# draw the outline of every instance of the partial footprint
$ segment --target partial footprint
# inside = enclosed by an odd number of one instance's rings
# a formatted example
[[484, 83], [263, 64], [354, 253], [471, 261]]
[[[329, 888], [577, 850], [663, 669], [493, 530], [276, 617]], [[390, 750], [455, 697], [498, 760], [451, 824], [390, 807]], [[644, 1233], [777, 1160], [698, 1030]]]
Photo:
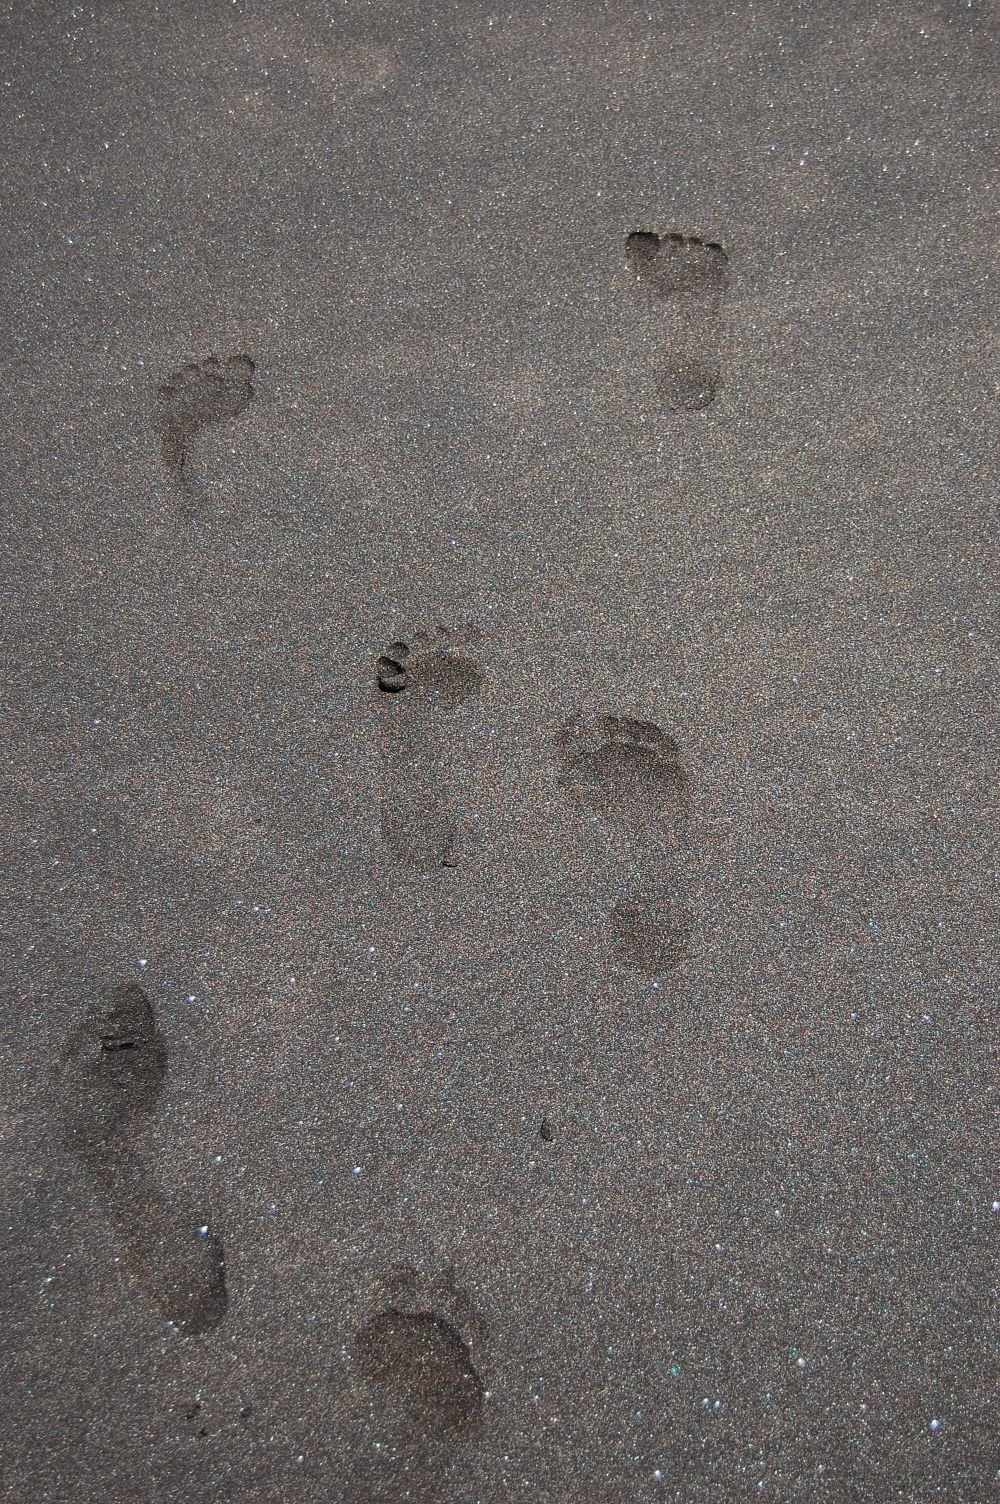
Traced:
[[699, 411], [714, 402], [721, 380], [721, 339], [723, 303], [729, 280], [729, 258], [721, 245], [698, 237], [637, 231], [626, 238], [626, 258], [647, 301], [652, 303], [665, 326], [660, 336], [666, 340], [666, 352], [659, 365], [655, 386], [669, 409], [677, 411]]
[[461, 829], [450, 777], [451, 752], [448, 722], [451, 714], [478, 691], [483, 681], [482, 672], [466, 651], [479, 635], [471, 625], [455, 633], [441, 627], [433, 634], [418, 632], [408, 641], [393, 641], [376, 662], [375, 681], [391, 720], [383, 768], [381, 802], [382, 839], [395, 862], [425, 873], [461, 864]]
[[561, 788], [575, 804], [626, 830], [636, 858], [648, 866], [651, 847], [656, 883], [612, 908], [608, 921], [608, 945], [618, 964], [656, 976], [673, 970], [687, 950], [693, 928], [693, 914], [678, 892], [679, 879], [671, 875], [676, 849], [686, 840], [690, 781], [675, 740], [652, 722], [625, 715], [602, 714], [591, 720], [573, 716], [556, 739], [562, 765], [557, 778]]
[[676, 742], [652, 723], [629, 716], [602, 714], [589, 723], [578, 716], [569, 721], [557, 739], [564, 758], [558, 781], [566, 793], [577, 802], [606, 817], [628, 822], [648, 832], [679, 824], [686, 813], [688, 782]]
[[146, 1166], [141, 1163], [132, 1143], [137, 1130], [156, 1107], [167, 1077], [167, 1049], [145, 992], [134, 984], [113, 988], [94, 1004], [73, 1035], [64, 1054], [60, 1079], [61, 1115], [64, 1141], [98, 1193], [124, 1249], [127, 1266], [170, 1321], [181, 1331], [194, 1335], [216, 1327], [225, 1315], [227, 1300], [222, 1243], [196, 1215], [185, 1215], [164, 1203]]
[[486, 1393], [473, 1359], [473, 1344], [486, 1336], [486, 1328], [449, 1272], [431, 1285], [425, 1285], [411, 1268], [403, 1265], [389, 1285], [389, 1306], [378, 1311], [357, 1330], [353, 1354], [361, 1377], [395, 1422], [420, 1434], [423, 1440], [445, 1441], [469, 1431], [480, 1419]]
[[635, 899], [618, 903], [609, 915], [608, 936], [611, 952], [620, 965], [651, 975], [662, 975], [671, 972], [683, 958], [689, 947], [694, 925], [694, 916], [686, 905], [654, 891]]
[[190, 489], [187, 467], [192, 439], [205, 427], [237, 417], [247, 410], [256, 393], [252, 383], [254, 363], [248, 356], [240, 354], [222, 360], [213, 355], [197, 363], [185, 364], [173, 372], [158, 388], [152, 427], [159, 441], [162, 456], [173, 481], [184, 490]]

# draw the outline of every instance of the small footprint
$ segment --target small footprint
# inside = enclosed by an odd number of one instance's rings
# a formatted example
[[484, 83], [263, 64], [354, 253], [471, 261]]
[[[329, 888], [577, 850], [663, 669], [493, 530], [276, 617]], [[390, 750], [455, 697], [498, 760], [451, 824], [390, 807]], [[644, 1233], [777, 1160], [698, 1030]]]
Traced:
[[637, 230], [626, 237], [626, 259], [643, 294], [652, 299], [661, 316], [667, 314], [667, 351], [657, 378], [657, 390], [669, 409], [676, 411], [699, 411], [714, 402], [720, 385], [722, 308], [729, 281], [729, 258], [721, 244], [675, 233], [661, 234]]
[[686, 952], [693, 930], [693, 914], [666, 875], [672, 852], [684, 841], [687, 829], [690, 781], [675, 740], [654, 723], [626, 715], [602, 714], [591, 720], [573, 716], [556, 739], [561, 761], [558, 782], [564, 793], [580, 807], [623, 828], [636, 849], [653, 847], [660, 878], [654, 887], [618, 903], [609, 914], [607, 928], [609, 950], [618, 964], [656, 976], [673, 970]]
[[396, 862], [424, 873], [460, 865], [460, 823], [449, 772], [450, 759], [449, 717], [481, 688], [484, 674], [465, 650], [479, 638], [472, 624], [455, 633], [441, 626], [435, 633], [418, 632], [408, 641], [392, 641], [375, 664], [375, 683], [392, 719], [382, 775], [381, 825], [384, 844]]
[[486, 1327], [454, 1280], [451, 1270], [427, 1287], [409, 1266], [402, 1266], [390, 1283], [389, 1304], [364, 1322], [355, 1336], [354, 1353], [358, 1371], [366, 1384], [392, 1413], [396, 1423], [421, 1433], [425, 1440], [458, 1437], [472, 1429], [481, 1417], [486, 1393], [473, 1359], [472, 1345], [486, 1336]]
[[222, 360], [214, 354], [198, 362], [181, 365], [158, 388], [152, 427], [159, 441], [162, 456], [174, 483], [184, 490], [190, 489], [187, 467], [192, 439], [205, 427], [237, 417], [248, 409], [255, 395], [252, 379], [255, 367], [249, 356], [241, 354]]
[[157, 1106], [166, 1081], [169, 1054], [144, 990], [130, 983], [110, 990], [91, 1007], [71, 1038], [64, 1053], [60, 1075], [60, 1114], [64, 1143], [89, 1178], [105, 1207], [135, 1278], [179, 1330], [192, 1335], [211, 1330], [223, 1320], [227, 1305], [222, 1241], [197, 1217], [184, 1215], [166, 1204], [132, 1146], [135, 1132]]

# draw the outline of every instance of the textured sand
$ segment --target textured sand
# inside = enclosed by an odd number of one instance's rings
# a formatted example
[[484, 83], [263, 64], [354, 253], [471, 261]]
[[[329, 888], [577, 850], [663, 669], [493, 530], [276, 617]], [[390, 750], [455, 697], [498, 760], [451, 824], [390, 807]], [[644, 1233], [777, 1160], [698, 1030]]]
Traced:
[[987, 1500], [997, 1481], [997, 1059], [995, 327], [996, 11], [975, 3], [477, 5], [39, 3], [8, 5], [0, 22], [4, 462], [3, 1098], [2, 1495], [15, 1504], [618, 1501]]

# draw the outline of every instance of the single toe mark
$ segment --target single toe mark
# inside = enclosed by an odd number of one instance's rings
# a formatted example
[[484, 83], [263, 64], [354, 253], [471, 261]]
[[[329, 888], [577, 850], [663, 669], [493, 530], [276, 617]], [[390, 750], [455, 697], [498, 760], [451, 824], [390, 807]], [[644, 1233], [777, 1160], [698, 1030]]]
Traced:
[[693, 929], [694, 920], [690, 909], [682, 903], [656, 896], [649, 896], [635, 901], [621, 902], [613, 909], [609, 918], [609, 935], [612, 954], [620, 964], [650, 975], [660, 975], [673, 971], [687, 950]]
[[376, 662], [376, 678], [379, 689], [385, 693], [398, 693], [407, 687], [408, 681], [406, 662], [410, 651], [407, 643], [395, 642], [390, 644], [383, 655]]
[[431, 1312], [409, 1314], [394, 1309], [380, 1312], [361, 1327], [356, 1343], [359, 1366], [369, 1385], [400, 1405], [413, 1421], [436, 1431], [465, 1431], [478, 1420], [483, 1406], [484, 1390], [467, 1345], [453, 1324]]

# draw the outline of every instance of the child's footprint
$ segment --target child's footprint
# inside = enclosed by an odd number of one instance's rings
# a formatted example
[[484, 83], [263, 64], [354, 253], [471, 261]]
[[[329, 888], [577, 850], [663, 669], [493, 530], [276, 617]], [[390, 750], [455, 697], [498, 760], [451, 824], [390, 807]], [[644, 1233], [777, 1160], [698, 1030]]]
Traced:
[[626, 237], [626, 258], [642, 291], [666, 319], [667, 352], [657, 377], [656, 388], [670, 410], [697, 411], [714, 402], [720, 383], [722, 306], [729, 279], [729, 259], [721, 244], [674, 233], [661, 235], [641, 230]]
[[[574, 716], [556, 738], [562, 764], [558, 777], [559, 786], [577, 805], [624, 828], [636, 848], [655, 846], [657, 865], [667, 862], [667, 852], [676, 849], [686, 836], [689, 800], [689, 780], [675, 740], [651, 722], [625, 715], [602, 714], [590, 721]], [[608, 917], [608, 947], [619, 964], [654, 975], [672, 971], [687, 950], [694, 916], [662, 872], [656, 886], [616, 905]]]
[[255, 395], [252, 379], [255, 364], [248, 356], [241, 354], [222, 360], [213, 355], [197, 363], [185, 364], [173, 372], [158, 388], [153, 427], [159, 442], [162, 456], [173, 481], [184, 490], [191, 489], [186, 469], [192, 439], [207, 426], [237, 417], [247, 410]]
[[459, 865], [459, 820], [450, 783], [449, 715], [480, 689], [483, 673], [464, 650], [479, 636], [471, 624], [457, 633], [440, 627], [434, 635], [418, 631], [408, 642], [393, 641], [376, 663], [375, 682], [392, 720], [385, 758], [381, 798], [381, 826], [384, 843], [396, 862], [426, 872]]
[[473, 1345], [487, 1335], [485, 1326], [455, 1282], [450, 1272], [426, 1286], [409, 1266], [402, 1266], [389, 1281], [386, 1305], [362, 1324], [355, 1337], [354, 1355], [359, 1373], [396, 1425], [417, 1434], [422, 1440], [446, 1441], [467, 1433], [480, 1419], [486, 1393], [473, 1359]]
[[186, 1217], [165, 1203], [133, 1149], [132, 1136], [142, 1120], [153, 1112], [164, 1086], [167, 1072], [167, 1049], [144, 991], [134, 984], [116, 987], [98, 1000], [76, 1030], [64, 1052], [61, 1075], [61, 1117], [65, 1144], [91, 1180], [123, 1245], [131, 1271], [176, 1327], [190, 1335], [216, 1327], [225, 1315], [227, 1300], [222, 1243], [194, 1216]]

